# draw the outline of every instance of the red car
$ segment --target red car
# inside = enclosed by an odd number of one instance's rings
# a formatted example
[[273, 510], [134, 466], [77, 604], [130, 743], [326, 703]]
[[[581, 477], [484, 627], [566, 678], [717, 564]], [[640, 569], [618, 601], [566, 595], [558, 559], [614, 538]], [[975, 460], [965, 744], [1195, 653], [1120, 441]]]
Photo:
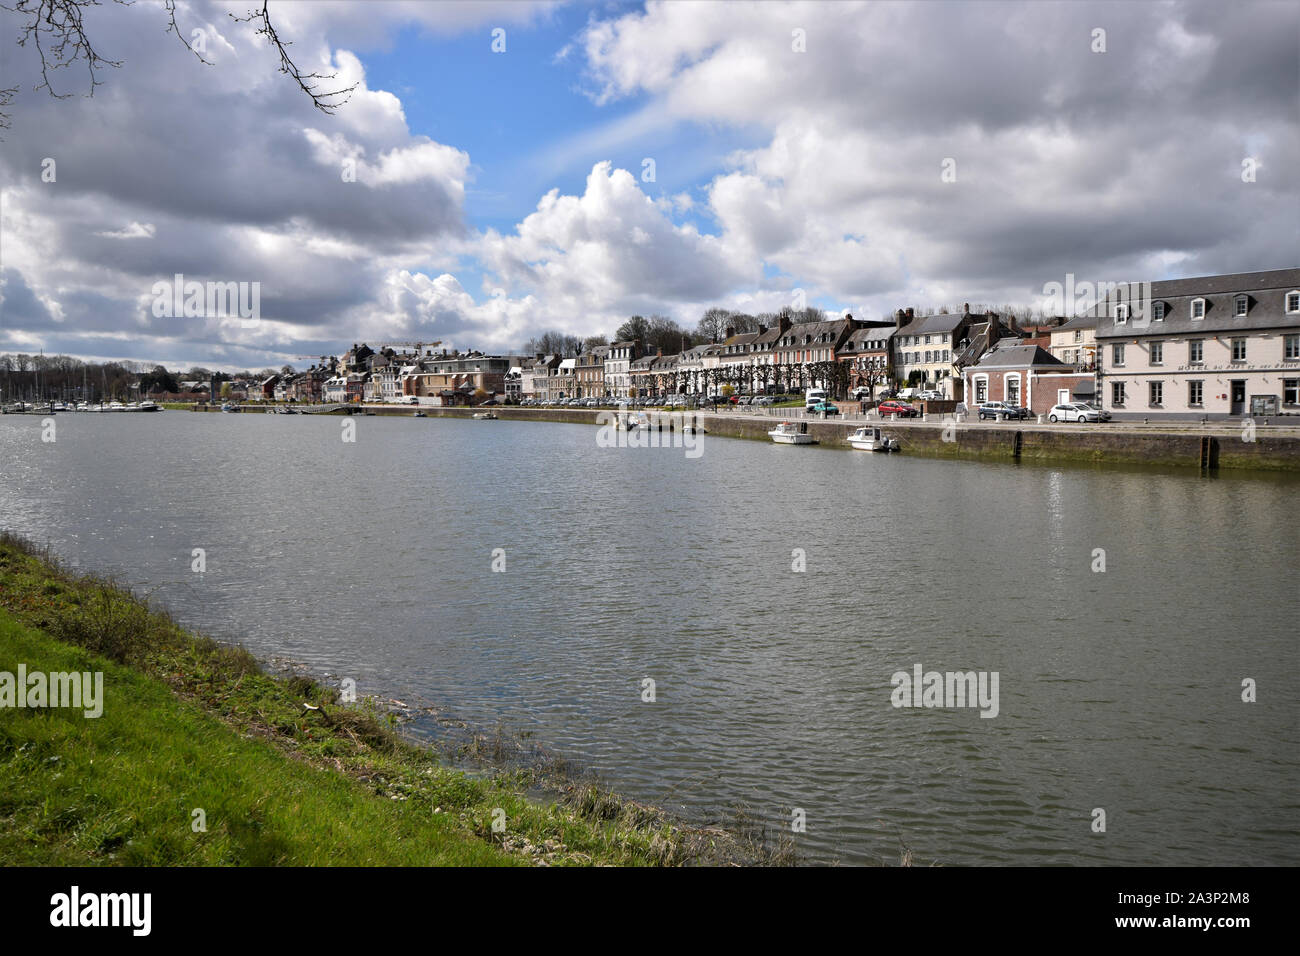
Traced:
[[892, 414], [897, 414], [906, 417], [915, 417], [918, 413], [917, 409], [912, 405], [898, 401], [884, 401], [878, 406], [878, 410], [881, 415]]

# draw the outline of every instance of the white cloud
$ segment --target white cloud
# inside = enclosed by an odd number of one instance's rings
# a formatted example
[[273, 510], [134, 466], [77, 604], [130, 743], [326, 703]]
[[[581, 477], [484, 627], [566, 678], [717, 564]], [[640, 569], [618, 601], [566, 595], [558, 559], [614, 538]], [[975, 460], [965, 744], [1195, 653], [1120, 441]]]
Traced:
[[101, 231], [96, 234], [108, 238], [122, 239], [153, 238], [155, 234], [156, 229], [153, 223], [141, 223], [133, 221], [123, 229], [114, 231]]

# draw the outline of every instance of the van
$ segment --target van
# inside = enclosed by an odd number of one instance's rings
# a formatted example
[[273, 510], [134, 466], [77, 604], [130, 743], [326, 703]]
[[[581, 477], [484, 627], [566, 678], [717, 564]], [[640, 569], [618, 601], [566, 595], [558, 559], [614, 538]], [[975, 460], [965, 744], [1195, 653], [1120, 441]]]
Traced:
[[828, 394], [825, 389], [808, 389], [805, 395], [805, 410], [828, 400]]

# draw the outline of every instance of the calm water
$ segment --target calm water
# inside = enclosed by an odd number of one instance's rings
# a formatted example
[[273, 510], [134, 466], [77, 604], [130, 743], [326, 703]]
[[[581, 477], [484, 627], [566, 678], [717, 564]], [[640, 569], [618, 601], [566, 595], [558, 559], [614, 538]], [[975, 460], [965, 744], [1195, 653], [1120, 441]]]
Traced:
[[[60, 556], [149, 588], [189, 626], [359, 682], [359, 692], [426, 699], [479, 726], [507, 725], [599, 772], [620, 791], [714, 821], [740, 804], [780, 825], [796, 807], [806, 811], [805, 860], [897, 861], [900, 836], [924, 864], [1300, 864], [1298, 596], [1300, 485], [1296, 480], [987, 465], [706, 439], [699, 459], [675, 449], [600, 449], [586, 425], [358, 418], [356, 444], [343, 444], [339, 418], [166, 414], [57, 416], [57, 442], [42, 444], [38, 417], [0, 418], [0, 525], [51, 545]], [[919, 663], [927, 670], [999, 672], [1000, 714], [983, 720], [976, 709], [894, 709], [890, 675]], [[1240, 702], [1244, 677], [1259, 681], [1258, 703]], [[191, 548], [207, 550], [207, 573], [190, 572]], [[1107, 810], [1107, 833], [1091, 832], [1093, 807]], [[506, 573], [490, 572], [494, 548], [506, 549]], [[807, 573], [791, 572], [794, 548], [806, 551]], [[1092, 572], [1093, 548], [1105, 548], [1107, 572]], [[656, 703], [640, 700], [645, 677], [656, 681]]]

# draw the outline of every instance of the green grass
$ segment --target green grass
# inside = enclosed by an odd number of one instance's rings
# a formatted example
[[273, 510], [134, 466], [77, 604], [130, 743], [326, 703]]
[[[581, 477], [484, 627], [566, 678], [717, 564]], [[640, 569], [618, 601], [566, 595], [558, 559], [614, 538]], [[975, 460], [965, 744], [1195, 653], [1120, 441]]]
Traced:
[[[106, 863], [129, 865], [493, 865], [514, 862], [514, 858], [468, 832], [459, 820], [411, 800], [396, 805], [346, 777], [289, 758], [266, 740], [242, 736], [192, 703], [178, 700], [166, 685], [86, 651], [57, 642], [4, 614], [0, 618], [0, 670], [15, 672], [20, 661], [31, 671], [103, 671], [105, 696], [102, 716], [90, 720], [80, 710], [11, 708], [0, 711], [0, 770], [6, 782], [0, 793], [0, 861], [6, 865], [78, 865]], [[206, 814], [206, 832], [194, 832], [195, 809]]]
[[[686, 827], [655, 808], [625, 800], [593, 781], [543, 779], [537, 768], [472, 775], [444, 764], [434, 752], [402, 737], [373, 701], [342, 705], [336, 691], [304, 678], [267, 675], [248, 652], [192, 634], [136, 596], [103, 579], [75, 576], [21, 540], [0, 534], [0, 671], [103, 671], [105, 700], [102, 717], [86, 718], [80, 710], [0, 708], [0, 864], [253, 865], [479, 865], [525, 863], [556, 865], [675, 865], [704, 862], [790, 862], [788, 845], [769, 852], [765, 830], [735, 834], [716, 828]], [[526, 795], [543, 781], [554, 786], [557, 798], [544, 804]], [[195, 808], [206, 813], [206, 833], [191, 828]], [[503, 833], [492, 828], [499, 810], [506, 815]]]

